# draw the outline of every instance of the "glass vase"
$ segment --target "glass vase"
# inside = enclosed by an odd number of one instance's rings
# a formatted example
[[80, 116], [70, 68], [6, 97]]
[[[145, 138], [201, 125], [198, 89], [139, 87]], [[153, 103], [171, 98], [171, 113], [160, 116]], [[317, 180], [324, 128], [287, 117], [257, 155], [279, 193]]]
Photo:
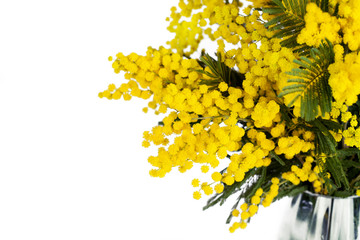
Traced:
[[286, 213], [283, 224], [281, 228], [279, 239], [282, 240], [360, 240], [359, 230], [360, 197], [357, 196], [345, 198], [330, 197], [311, 193], [306, 191], [292, 199], [289, 209]]

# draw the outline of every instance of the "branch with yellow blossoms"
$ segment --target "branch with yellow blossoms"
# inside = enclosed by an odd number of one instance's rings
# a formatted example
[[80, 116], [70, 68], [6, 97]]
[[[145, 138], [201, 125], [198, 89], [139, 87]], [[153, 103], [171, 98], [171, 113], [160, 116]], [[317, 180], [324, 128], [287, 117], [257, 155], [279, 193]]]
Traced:
[[[260, 206], [267, 207], [273, 202], [286, 196], [293, 196], [306, 191], [327, 195], [341, 197], [360, 195], [360, 129], [358, 124], [360, 113], [360, 0], [252, 0], [246, 8], [241, 1], [207, 0], [180, 0], [178, 6], [171, 8], [168, 29], [175, 37], [157, 49], [149, 47], [145, 55], [133, 53], [126, 55], [118, 52], [115, 59], [109, 57], [115, 73], [124, 72], [124, 82], [118, 86], [110, 84], [106, 90], [98, 94], [101, 98], [130, 100], [133, 96], [148, 100], [148, 105], [142, 110], [146, 113], [151, 109], [156, 115], [164, 115], [163, 119], [149, 131], [144, 132], [142, 146], [147, 147], [153, 145], [158, 147], [158, 154], [147, 159], [154, 168], [149, 172], [152, 177], [163, 177], [175, 168], [182, 173], [194, 168], [200, 168], [204, 176], [196, 176], [191, 184], [195, 189], [193, 197], [198, 200], [204, 195], [210, 196], [204, 210], [217, 204], [221, 205], [231, 196], [237, 196], [236, 201], [226, 222], [233, 222], [230, 231], [245, 227], [251, 218], [257, 213]], [[215, 42], [216, 49], [206, 52], [200, 46], [206, 41]]]

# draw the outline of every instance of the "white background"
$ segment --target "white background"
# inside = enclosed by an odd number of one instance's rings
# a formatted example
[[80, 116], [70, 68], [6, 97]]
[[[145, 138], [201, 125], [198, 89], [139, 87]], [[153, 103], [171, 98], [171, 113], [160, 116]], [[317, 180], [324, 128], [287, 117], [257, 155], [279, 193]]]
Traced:
[[145, 114], [140, 110], [147, 104], [141, 100], [123, 101], [112, 101], [97, 98], [98, 92], [104, 90], [109, 83], [121, 84], [123, 76], [114, 74], [107, 57], [120, 51], [128, 54], [133, 51], [144, 54], [148, 45], [159, 47], [172, 37], [167, 31], [165, 19], [170, 13], [170, 7], [177, 4], [177, 0], [152, 1], [144, 0], [132, 1], [128, 0], [78, 1], [1, 0], [0, 5], [0, 240], [21, 239], [87, 239], [124, 239], [128, 240], [147, 239], [167, 240], [200, 239], [276, 239], [287, 200], [279, 202], [266, 209], [260, 209], [260, 214], [255, 216], [247, 229], [230, 234], [225, 221], [233, 203], [202, 212], [206, 198], [199, 201], [192, 199], [191, 179], [198, 175], [196, 171], [180, 174], [176, 170], [162, 179], [152, 178], [147, 174], [151, 167], [147, 162], [147, 156], [154, 152], [141, 147], [142, 132], [150, 129], [160, 120], [151, 113]]

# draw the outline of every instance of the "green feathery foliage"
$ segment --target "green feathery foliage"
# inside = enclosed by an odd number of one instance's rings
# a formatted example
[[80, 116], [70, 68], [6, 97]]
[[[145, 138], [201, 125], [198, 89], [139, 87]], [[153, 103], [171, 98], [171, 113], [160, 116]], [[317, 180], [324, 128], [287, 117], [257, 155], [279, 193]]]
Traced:
[[312, 48], [310, 52], [310, 57], [308, 58], [304, 56], [300, 57], [300, 60], [295, 60], [293, 61], [299, 65], [299, 68], [292, 69], [292, 71], [286, 73], [297, 78], [288, 79], [288, 82], [293, 84], [285, 87], [278, 97], [281, 97], [293, 93], [298, 93], [288, 105], [291, 106], [300, 96], [301, 100], [301, 117], [307, 121], [311, 121], [315, 119], [319, 113], [319, 106], [323, 117], [326, 112], [330, 112], [331, 110], [332, 95], [331, 88], [328, 83], [329, 74], [328, 70], [328, 66], [334, 62], [334, 53], [332, 43], [326, 39], [326, 42], [323, 41], [318, 48]]
[[200, 84], [204, 84], [208, 86], [210, 90], [216, 89], [221, 82], [224, 82], [228, 84], [228, 86], [235, 87], [242, 87], [242, 83], [245, 78], [245, 75], [240, 73], [237, 71], [228, 67], [222, 60], [221, 54], [217, 52], [217, 61], [208, 54], [202, 54], [198, 62], [204, 69], [208, 66], [211, 72], [203, 70], [195, 70], [198, 72], [207, 75], [211, 79], [202, 79]]

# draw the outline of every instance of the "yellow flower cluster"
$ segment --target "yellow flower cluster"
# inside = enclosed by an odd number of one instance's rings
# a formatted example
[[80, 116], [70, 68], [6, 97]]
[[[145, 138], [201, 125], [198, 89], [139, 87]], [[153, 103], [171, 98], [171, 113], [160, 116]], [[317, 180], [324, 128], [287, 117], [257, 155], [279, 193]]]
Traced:
[[[154, 145], [158, 147], [157, 155], [148, 157], [148, 161], [154, 168], [149, 172], [152, 177], [163, 177], [176, 167], [182, 173], [196, 166], [205, 174], [211, 174], [212, 182], [195, 179], [191, 183], [195, 190], [193, 194], [194, 199], [200, 199], [202, 194], [209, 195], [223, 192], [226, 187], [247, 180], [246, 176], [253, 170], [262, 170], [272, 164], [287, 165], [286, 172], [281, 172], [271, 180], [271, 185], [261, 188], [238, 209], [234, 209], [232, 215], [241, 218], [230, 227], [231, 233], [239, 228], [245, 228], [250, 217], [257, 213], [259, 205], [268, 207], [277, 195], [282, 184], [294, 186], [304, 182], [310, 182], [316, 192], [324, 191], [324, 180], [319, 177], [327, 158], [314, 155], [315, 135], [305, 123], [298, 124], [300, 115], [300, 97], [294, 104], [294, 109], [286, 107], [297, 93], [289, 94], [282, 98], [277, 97], [283, 88], [289, 85], [287, 72], [299, 66], [293, 62], [298, 56], [292, 50], [281, 46], [281, 39], [272, 38], [273, 33], [268, 31], [262, 22], [271, 18], [268, 14], [261, 14], [251, 6], [240, 10], [240, 1], [206, 0], [180, 0], [178, 7], [172, 7], [168, 30], [175, 34], [175, 38], [168, 42], [169, 48], [163, 47], [156, 49], [149, 47], [145, 56], [132, 53], [126, 56], [118, 52], [112, 64], [115, 73], [124, 72], [127, 82], [117, 87], [113, 83], [98, 96], [116, 100], [119, 99], [130, 100], [133, 96], [148, 100], [148, 105], [142, 110], [146, 113], [149, 108], [164, 116], [160, 124], [149, 131], [144, 132], [142, 146], [147, 147]], [[323, 39], [327, 38], [334, 44], [335, 62], [329, 66], [329, 81], [335, 101], [332, 105], [332, 110], [322, 118], [336, 121], [340, 119], [348, 128], [343, 131], [331, 132], [338, 143], [343, 139], [346, 145], [360, 147], [360, 130], [357, 117], [351, 114], [348, 107], [357, 101], [357, 97], [360, 93], [360, 56], [356, 51], [344, 56], [344, 42], [351, 50], [359, 48], [360, 38], [353, 39], [359, 32], [360, 15], [348, 9], [357, 7], [358, 0], [337, 0], [340, 4], [338, 18], [324, 12], [314, 3], [309, 3], [306, 8], [307, 12], [305, 18], [306, 25], [299, 35], [297, 41], [312, 46], [318, 46]], [[225, 79], [210, 67], [189, 57], [198, 47], [205, 34], [217, 44], [217, 50], [224, 64], [241, 77]], [[269, 1], [253, 0], [254, 7], [262, 7]], [[226, 163], [226, 169], [218, 170], [220, 163]], [[284, 116], [291, 118], [288, 122]], [[284, 114], [284, 107], [288, 111]]]
[[309, 3], [306, 7], [305, 23], [305, 28], [303, 28], [298, 36], [297, 41], [301, 44], [305, 43], [310, 46], [318, 47], [322, 41], [326, 38], [333, 43], [340, 43], [342, 39], [339, 34], [340, 26], [336, 17], [332, 16], [327, 12], [323, 12], [315, 3]]
[[353, 52], [346, 55], [343, 59], [339, 60], [334, 63], [330, 65], [328, 69], [330, 74], [329, 81], [329, 85], [331, 86], [335, 100], [340, 103], [345, 103], [349, 106], [353, 104], [357, 101], [357, 97], [360, 93], [360, 54], [356, 52]]
[[[351, 115], [351, 113], [350, 112], [346, 112], [342, 114], [342, 118], [343, 122], [345, 122], [349, 121], [350, 125], [349, 127], [342, 132], [342, 136], [344, 137], [344, 142], [347, 146], [351, 147], [356, 146], [354, 147], [360, 148], [360, 129], [358, 126], [358, 119], [356, 115]], [[346, 118], [344, 117], [345, 115], [346, 117]]]
[[[206, 195], [211, 195], [214, 191], [217, 193], [222, 193], [224, 189], [224, 184], [221, 183], [221, 182], [224, 178], [224, 176], [219, 172], [213, 172], [213, 173], [211, 176], [211, 177], [214, 182], [210, 184], [209, 184], [206, 182], [201, 183], [201, 187], [199, 179], [193, 179], [192, 184], [193, 187], [200, 187], [199, 190], [194, 192], [193, 197], [197, 200], [201, 198], [201, 194], [202, 190]], [[203, 165], [201, 169], [202, 171], [206, 173], [209, 169], [209, 167], [205, 165]], [[210, 186], [214, 184], [215, 184], [214, 188], [213, 188]]]
[[[193, 167], [193, 162], [206, 166], [216, 167], [219, 163], [218, 159], [224, 159], [230, 151], [240, 150], [239, 142], [244, 134], [244, 129], [237, 125], [238, 119], [252, 118], [256, 126], [270, 128], [275, 123], [280, 121], [279, 106], [275, 101], [265, 97], [259, 97], [262, 92], [274, 99], [279, 88], [277, 84], [283, 69], [288, 67], [293, 56], [289, 51], [281, 50], [278, 41], [269, 41], [264, 49], [257, 49], [255, 44], [250, 45], [249, 59], [239, 59], [245, 63], [252, 58], [257, 57], [258, 65], [250, 65], [250, 70], [244, 83], [244, 91], [221, 82], [218, 90], [209, 91], [206, 85], [198, 85], [198, 81], [201, 77], [199, 73], [189, 70], [199, 67], [195, 61], [180, 58], [179, 55], [163, 48], [159, 50], [150, 49], [145, 57], [124, 56], [119, 54], [113, 65], [116, 73], [122, 70], [126, 71], [126, 77], [130, 80], [128, 84], [124, 84], [118, 89], [113, 88], [104, 92], [112, 94], [117, 91], [134, 96], [139, 96], [139, 94], [133, 94], [132, 88], [125, 88], [124, 86], [132, 85], [137, 86], [133, 79], [137, 81], [142, 88], [148, 88], [147, 92], [153, 94], [153, 100], [149, 103], [149, 107], [155, 109], [160, 113], [165, 113], [168, 108], [175, 109], [179, 113], [173, 112], [163, 119], [163, 126], [154, 127], [151, 132], [144, 133], [143, 147], [149, 147], [151, 142], [157, 145], [169, 146], [159, 148], [158, 156], [149, 158], [149, 162], [156, 168], [149, 173], [153, 176], [162, 177], [174, 167], [179, 167], [181, 173]], [[234, 181], [241, 181], [247, 171], [255, 167], [268, 166], [271, 161], [268, 157], [269, 151], [275, 148], [274, 142], [266, 138], [264, 133], [253, 140], [258, 144], [258, 147], [248, 144], [242, 148], [242, 155], [234, 154], [231, 158], [231, 164], [222, 182], [230, 186]], [[173, 134], [179, 135], [171, 145], [167, 137]], [[281, 131], [282, 123], [271, 132]], [[223, 97], [221, 93], [225, 91], [229, 93], [229, 97]], [[274, 49], [275, 55], [268, 53], [268, 49]], [[219, 193], [221, 188], [219, 184], [215, 191]], [[219, 126], [219, 122], [224, 122], [225, 126]], [[194, 198], [199, 198], [200, 194], [195, 194]]]
[[271, 102], [266, 102], [266, 98], [261, 98], [254, 108], [254, 110], [251, 115], [251, 116], [254, 121], [254, 123], [255, 127], [259, 128], [266, 127], [271, 127], [275, 118], [279, 121], [280, 119], [280, 114], [279, 112], [280, 108], [278, 104], [273, 100], [269, 101]]
[[[172, 49], [176, 49], [178, 53], [189, 55], [198, 49], [198, 47], [205, 34], [209, 36], [211, 40], [214, 40], [213, 31], [210, 25], [218, 24], [225, 25], [231, 22], [233, 17], [237, 17], [239, 9], [242, 5], [242, 3], [238, 1], [233, 1], [232, 4], [227, 4], [222, 0], [188, 0], [185, 2], [184, 0], [180, 0], [178, 8], [174, 7], [171, 10], [171, 16], [167, 19], [170, 23], [168, 29], [170, 32], [175, 33], [175, 37], [170, 41], [168, 43]], [[239, 41], [239, 37], [233, 35], [233, 41]]]
[[331, 132], [336, 141], [339, 142], [343, 139], [344, 139], [344, 144], [349, 147], [354, 147], [360, 148], [360, 130], [359, 126], [358, 117], [355, 113], [354, 116], [349, 110], [347, 105], [339, 103], [340, 102], [334, 102], [332, 106], [332, 110], [330, 114], [331, 114], [332, 119], [337, 119], [338, 117], [341, 121], [341, 122], [347, 125], [347, 129], [345, 129], [336, 133], [335, 132]]
[[302, 29], [297, 40], [299, 44], [305, 43], [310, 46], [319, 46], [322, 40], [326, 38], [334, 44], [343, 42], [348, 45], [350, 50], [355, 51], [359, 49], [360, 45], [360, 0], [338, 0], [339, 6], [339, 19], [327, 12], [323, 12], [315, 3], [309, 3], [306, 7], [305, 23], [305, 28]]
[[300, 153], [301, 152], [307, 153], [309, 150], [313, 150], [315, 147], [313, 143], [314, 142], [306, 142], [305, 140], [301, 139], [297, 136], [289, 136], [287, 137], [283, 137], [279, 138], [278, 142], [278, 146], [275, 149], [275, 153], [279, 155], [284, 154], [287, 159], [293, 159], [295, 155]]
[[240, 215], [240, 221], [236, 222], [235, 221], [229, 229], [230, 232], [234, 232], [236, 230], [240, 228], [244, 229], [247, 225], [247, 221], [248, 221], [250, 217], [254, 216], [258, 211], [260, 205], [267, 207], [272, 203], [274, 199], [278, 194], [278, 193], [280, 182], [278, 178], [275, 177], [271, 179], [271, 183], [270, 189], [269, 191], [265, 193], [262, 188], [258, 188], [255, 193], [251, 198], [251, 204], [245, 203], [244, 203], [240, 206], [241, 214], [238, 209], [234, 209], [232, 212], [232, 216], [235, 217], [239, 217]]
[[[200, 42], [203, 38], [203, 33], [202, 26], [207, 23], [202, 21], [201, 14], [194, 14], [192, 18], [188, 21], [181, 19], [184, 17], [190, 17], [193, 10], [200, 9], [202, 5], [198, 3], [202, 1], [195, 1], [189, 0], [187, 4], [182, 0], [179, 3], [180, 12], [178, 12], [176, 7], [171, 7], [171, 22], [169, 18], [167, 19], [170, 23], [167, 29], [171, 32], [175, 33], [175, 37], [168, 43], [172, 48], [177, 50], [181, 54], [185, 53], [189, 55], [197, 49]], [[187, 49], [189, 50], [184, 53]], [[190, 49], [187, 48], [190, 47]]]
[[[135, 53], [126, 56], [118, 52], [116, 60], [112, 64], [115, 74], [121, 71], [125, 71], [125, 79], [130, 80], [126, 83], [122, 83], [120, 87], [116, 88], [114, 84], [109, 85], [109, 88], [103, 92], [99, 93], [99, 97], [105, 97], [109, 99], [120, 99], [122, 95], [125, 100], [130, 100], [132, 96], [147, 99], [154, 97], [147, 106], [158, 111], [155, 113], [165, 113], [169, 105], [174, 109], [180, 110], [187, 106], [182, 103], [188, 98], [196, 99], [198, 94], [192, 93], [193, 85], [197, 86], [196, 82], [200, 80], [201, 75], [193, 71], [200, 67], [196, 60], [183, 58], [181, 55], [161, 46], [158, 50], [151, 48], [148, 49], [146, 56], [140, 56]], [[179, 89], [183, 89], [180, 93]]]
[[[218, 51], [222, 56], [226, 65], [231, 68], [236, 67], [242, 73], [248, 75], [243, 84], [245, 92], [244, 97], [244, 104], [246, 108], [252, 108], [254, 105], [254, 98], [258, 97], [259, 90], [265, 91], [268, 96], [275, 97], [287, 83], [288, 76], [284, 73], [290, 70], [296, 66], [293, 62], [295, 56], [290, 49], [281, 48], [279, 39], [270, 38], [272, 35], [259, 20], [260, 14], [256, 9], [250, 14], [251, 7], [247, 7], [242, 11], [248, 16], [243, 16], [239, 10], [241, 3], [237, 1], [227, 4], [220, 0], [214, 0], [210, 1], [203, 1], [199, 6], [197, 1], [189, 1], [186, 5], [183, 1], [179, 5], [182, 11], [174, 16], [175, 7], [173, 10], [171, 26], [172, 31], [180, 31], [179, 20], [181, 17], [190, 17], [193, 10], [197, 9], [200, 12], [192, 14], [191, 21], [206, 33], [212, 41], [217, 41], [218, 47]], [[185, 48], [190, 45], [197, 47], [200, 40], [189, 40], [188, 35], [183, 33], [178, 33], [170, 44], [171, 48], [183, 53]], [[242, 47], [225, 51], [226, 44], [231, 44], [236, 45], [240, 43]], [[198, 37], [203, 35], [192, 28], [186, 28], [191, 32], [196, 32]], [[205, 29], [207, 25], [211, 26], [216, 25], [215, 30], [209, 27]], [[292, 96], [287, 96], [285, 100], [290, 101]], [[261, 46], [255, 43], [261, 41]], [[179, 43], [184, 40], [184, 44]], [[188, 51], [189, 54], [194, 51]], [[259, 104], [258, 110], [261, 108]]]
[[[243, 82], [243, 89], [232, 87], [223, 82], [219, 84], [218, 89], [211, 90], [205, 85], [198, 84], [201, 78], [208, 78], [193, 69], [202, 69], [196, 60], [184, 58], [179, 54], [163, 47], [157, 50], [152, 48], [148, 49], [146, 56], [141, 56], [134, 53], [126, 56], [121, 53], [117, 54], [116, 59], [113, 63], [114, 73], [125, 72], [125, 77], [129, 81], [116, 88], [113, 83], [103, 92], [98, 95], [110, 99], [120, 99], [122, 95], [125, 100], [130, 100], [132, 96], [149, 99], [148, 107], [155, 109], [155, 113], [166, 113], [168, 109], [175, 109], [162, 119], [163, 125], [154, 127], [150, 132], [145, 132], [143, 146], [148, 147], [152, 144], [159, 146], [157, 156], [150, 156], [147, 161], [155, 168], [150, 171], [150, 175], [154, 177], [163, 177], [176, 166], [181, 173], [189, 170], [196, 164], [200, 165], [202, 173], [207, 173], [211, 168], [215, 169], [219, 165], [220, 161], [228, 156], [229, 152], [242, 150], [238, 153], [231, 155], [227, 171], [222, 174], [215, 171], [212, 175], [213, 183], [201, 182], [197, 178], [192, 182], [193, 186], [199, 188], [192, 197], [200, 200], [202, 192], [206, 195], [222, 192], [225, 185], [230, 185], [243, 180], [246, 173], [252, 169], [264, 167], [271, 165], [270, 151], [276, 148], [285, 152], [284, 140], [274, 141], [268, 138], [282, 136], [284, 132], [284, 125], [281, 121], [279, 104], [275, 100], [277, 94], [286, 81], [286, 77], [283, 72], [291, 69], [292, 61], [295, 57], [292, 52], [281, 47], [278, 40], [268, 40], [264, 31], [260, 36], [256, 31], [261, 29], [261, 25], [255, 25], [258, 15], [255, 11], [255, 17], [236, 17], [232, 6], [221, 10], [221, 12], [230, 14], [232, 20], [237, 21], [233, 34], [241, 29], [243, 47], [225, 52], [221, 46], [222, 40], [218, 41], [219, 47], [223, 52], [225, 63], [230, 67], [237, 66], [241, 72], [246, 73], [246, 78]], [[241, 141], [245, 133], [244, 128], [237, 123], [241, 119], [249, 124], [253, 122], [256, 128], [264, 128], [265, 132], [251, 129], [247, 133], [247, 137], [252, 141], [242, 145]], [[262, 201], [263, 206], [268, 206], [276, 195], [278, 187], [274, 186]], [[242, 214], [245, 221], [247, 214], [251, 216], [256, 213], [259, 202], [254, 195], [253, 204]], [[228, 24], [228, 15], [220, 14], [219, 7], [214, 7], [214, 20]], [[294, 149], [309, 150], [309, 145], [301, 140], [292, 144]], [[219, 28], [214, 34], [226, 41], [230, 41], [231, 36], [227, 35]], [[261, 39], [263, 44], [259, 47], [253, 42]], [[249, 27], [244, 28], [241, 22], [246, 22]], [[247, 223], [243, 221], [239, 226], [245, 227]], [[298, 154], [299, 150], [293, 150], [292, 155]], [[171, 135], [175, 136], [173, 141], [168, 140]], [[229, 95], [224, 98], [224, 91]], [[211, 72], [207, 67], [205, 70]]]
[[322, 185], [321, 180], [318, 174], [319, 172], [319, 168], [320, 167], [316, 166], [312, 169], [312, 164], [314, 161], [313, 157], [309, 156], [305, 158], [305, 162], [303, 163], [302, 168], [297, 167], [299, 166], [294, 165], [291, 167], [291, 171], [290, 172], [286, 172], [282, 174], [282, 178], [287, 180], [291, 182], [292, 184], [297, 185], [301, 182], [309, 181], [309, 182], [313, 183], [315, 193], [316, 192], [320, 192], [322, 189]]
[[340, 22], [343, 34], [343, 42], [348, 45], [348, 46], [351, 51], [355, 51], [359, 49], [360, 45], [360, 0], [338, 0], [339, 4], [339, 14], [343, 18], [339, 20]]
[[[255, 147], [253, 143], [246, 143], [241, 149], [241, 154], [233, 154], [230, 158], [231, 162], [230, 162], [227, 170], [226, 177], [223, 182], [229, 185], [233, 185], [234, 181], [239, 182], [243, 180], [246, 172], [256, 167], [261, 167], [270, 165], [271, 159], [267, 157], [270, 151], [259, 146]], [[263, 140], [266, 141], [266, 139]]]
[[244, 134], [244, 129], [236, 125], [231, 125], [228, 121], [231, 117], [224, 121], [230, 125], [220, 126], [216, 123], [209, 124], [209, 119], [204, 119], [195, 124], [191, 128], [191, 121], [197, 120], [198, 122], [199, 118], [192, 118], [190, 114], [182, 113], [177, 114], [173, 112], [163, 119], [164, 126], [158, 126], [153, 128], [152, 132], [144, 136], [146, 142], [152, 142], [157, 145], [168, 145], [167, 138], [164, 136], [175, 134], [181, 134], [175, 138], [173, 143], [169, 144], [167, 149], [159, 148], [158, 156], [148, 158], [152, 165], [158, 168], [151, 171], [151, 176], [162, 177], [174, 167], [179, 167], [179, 171], [183, 172], [193, 167], [193, 163], [197, 163], [202, 166], [201, 170], [205, 173], [209, 170], [209, 166], [216, 168], [219, 164], [219, 159], [224, 159], [227, 155], [229, 151], [237, 151], [240, 147], [239, 142]]
[[344, 143], [348, 146], [352, 147], [354, 146], [358, 148], [360, 148], [360, 128], [350, 127], [348, 129], [344, 130], [343, 134], [344, 138]]

